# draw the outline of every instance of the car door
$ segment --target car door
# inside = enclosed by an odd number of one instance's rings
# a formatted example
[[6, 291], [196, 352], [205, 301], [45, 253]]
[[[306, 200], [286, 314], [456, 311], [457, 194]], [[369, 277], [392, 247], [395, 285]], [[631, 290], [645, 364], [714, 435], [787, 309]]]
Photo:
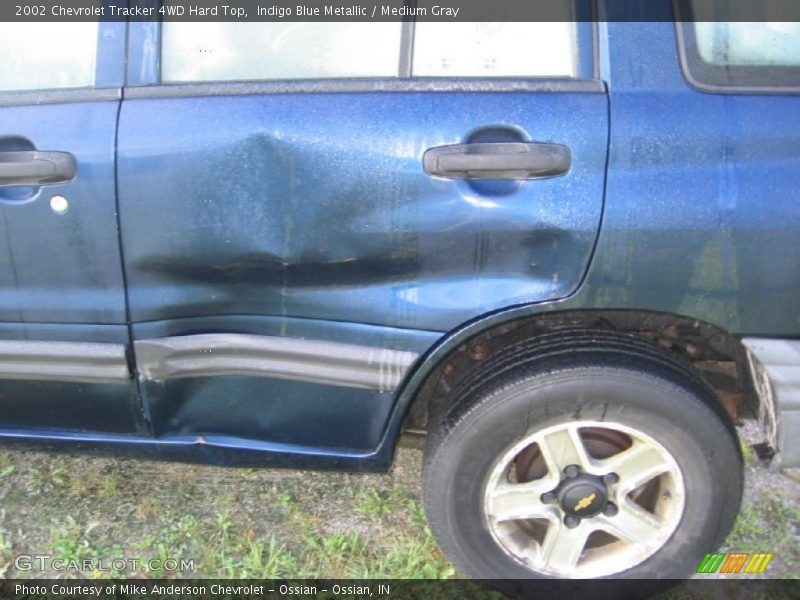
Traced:
[[4, 57], [0, 69], [0, 318], [0, 430], [5, 431], [35, 428], [39, 430], [128, 434], [143, 432], [143, 421], [125, 356], [128, 343], [125, 296], [117, 228], [115, 188], [115, 138], [123, 75], [125, 23], [37, 23], [0, 24], [0, 50]]
[[[119, 130], [119, 195], [122, 241], [138, 370], [156, 436], [238, 437], [293, 447], [322, 447], [365, 453], [378, 445], [404, 374], [441, 335], [480, 315], [506, 306], [565, 298], [580, 285], [597, 234], [602, 207], [607, 135], [607, 100], [603, 83], [592, 78], [592, 24], [556, 23], [353, 23], [147, 23], [132, 25], [130, 64], [135, 68], [121, 111]], [[159, 41], [160, 57], [149, 51]]]

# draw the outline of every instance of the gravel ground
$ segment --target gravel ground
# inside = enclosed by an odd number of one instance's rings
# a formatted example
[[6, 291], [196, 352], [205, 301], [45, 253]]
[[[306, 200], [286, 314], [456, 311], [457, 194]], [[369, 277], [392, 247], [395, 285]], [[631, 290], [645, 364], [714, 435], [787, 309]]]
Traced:
[[[748, 445], [759, 441], [757, 424], [749, 421], [739, 431], [745, 458], [745, 487], [741, 510], [735, 526], [720, 551], [731, 552], [772, 552], [774, 556], [765, 573], [768, 577], [800, 579], [800, 469], [777, 470], [766, 468]], [[707, 574], [696, 577], [709, 578]]]
[[[151, 577], [460, 577], [438, 551], [424, 523], [420, 501], [421, 451], [401, 448], [392, 472], [384, 475], [237, 469], [0, 449], [0, 577], [122, 576]], [[800, 578], [800, 480], [796, 472], [771, 471], [762, 467], [752, 451], [745, 446], [747, 484], [742, 513], [723, 551], [767, 551], [775, 555], [765, 575], [774, 578]], [[14, 558], [21, 554], [47, 554], [67, 560], [120, 558], [146, 560], [169, 558], [193, 560], [193, 569], [145, 570], [138, 567], [120, 571], [58, 572], [44, 568], [18, 569]], [[744, 430], [743, 438], [754, 436], [752, 427]]]

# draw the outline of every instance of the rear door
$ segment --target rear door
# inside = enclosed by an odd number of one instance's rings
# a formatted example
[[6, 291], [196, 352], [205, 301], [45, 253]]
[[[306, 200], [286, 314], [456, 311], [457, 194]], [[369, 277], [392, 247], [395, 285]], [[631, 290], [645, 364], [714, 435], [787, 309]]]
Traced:
[[[119, 125], [119, 193], [122, 236], [138, 368], [157, 435], [235, 436], [288, 444], [364, 451], [376, 447], [404, 373], [442, 334], [479, 315], [510, 305], [560, 299], [576, 290], [586, 269], [600, 221], [607, 136], [607, 99], [602, 83], [592, 78], [592, 24], [554, 23], [358, 23], [167, 23], [131, 24], [136, 84], [127, 90]], [[160, 39], [159, 58], [145, 50], [152, 39]], [[470, 180], [476, 173], [503, 179]]]
[[44, 23], [0, 23], [0, 193], [0, 428], [129, 433], [142, 433], [143, 424], [126, 361], [127, 333], [125, 296], [117, 230], [115, 186], [115, 138], [124, 72], [125, 23]]

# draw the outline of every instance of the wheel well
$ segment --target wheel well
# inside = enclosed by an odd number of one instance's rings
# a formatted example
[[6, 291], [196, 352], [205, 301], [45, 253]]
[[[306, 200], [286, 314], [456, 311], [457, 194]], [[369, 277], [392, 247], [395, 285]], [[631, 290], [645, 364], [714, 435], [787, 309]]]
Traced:
[[486, 359], [505, 348], [544, 334], [583, 328], [598, 329], [630, 334], [646, 339], [688, 361], [697, 372], [716, 393], [716, 397], [734, 422], [744, 417], [752, 417], [757, 413], [758, 403], [749, 372], [745, 350], [738, 338], [719, 328], [704, 322], [670, 314], [625, 310], [584, 310], [543, 313], [503, 323], [477, 334], [456, 347], [434, 367], [420, 387], [409, 408], [403, 428], [408, 433], [425, 433], [431, 412], [450, 404], [457, 381], [462, 381]]

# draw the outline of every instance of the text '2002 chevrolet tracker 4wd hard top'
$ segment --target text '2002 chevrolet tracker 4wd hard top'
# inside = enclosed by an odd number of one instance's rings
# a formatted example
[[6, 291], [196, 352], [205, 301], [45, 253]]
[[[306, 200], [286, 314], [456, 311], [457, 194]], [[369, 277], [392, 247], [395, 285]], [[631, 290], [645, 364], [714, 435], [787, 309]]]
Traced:
[[787, 22], [674, 22], [670, 1], [624, 1], [605, 9], [645, 11], [638, 22], [433, 23], [424, 21], [339, 23], [37, 22], [2, 25], [0, 77], [0, 438], [221, 464], [374, 470], [389, 469], [399, 435], [425, 435], [424, 494], [430, 526], [448, 557], [467, 575], [488, 578], [565, 577], [683, 577], [728, 533], [740, 504], [743, 470], [735, 423], [758, 416], [765, 430], [759, 454], [782, 466], [800, 465], [800, 102], [800, 26]]

